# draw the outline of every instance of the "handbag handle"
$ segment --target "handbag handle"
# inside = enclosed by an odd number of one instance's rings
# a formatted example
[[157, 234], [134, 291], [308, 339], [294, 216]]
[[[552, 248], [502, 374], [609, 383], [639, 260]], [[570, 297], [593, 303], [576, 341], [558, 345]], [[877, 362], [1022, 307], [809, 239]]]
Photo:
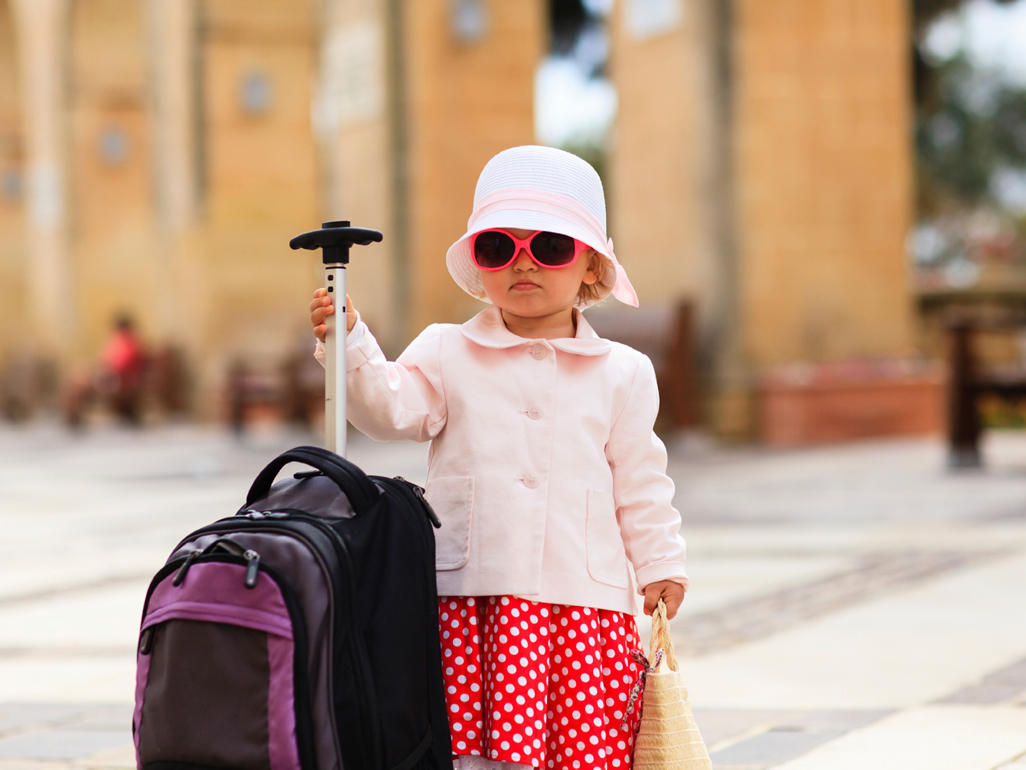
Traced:
[[380, 490], [360, 468], [344, 458], [320, 447], [308, 446], [300, 446], [284, 452], [271, 461], [256, 477], [247, 495], [246, 502], [247, 506], [264, 497], [269, 493], [271, 486], [281, 469], [290, 462], [299, 462], [310, 466], [322, 472], [332, 480], [346, 496], [357, 514], [363, 513], [371, 507], [381, 494]]
[[666, 607], [664, 600], [659, 598], [652, 616], [652, 630], [649, 660], [654, 660], [656, 651], [661, 648], [664, 652], [666, 664], [673, 671], [678, 671], [678, 665], [674, 654], [672, 641], [670, 633]]

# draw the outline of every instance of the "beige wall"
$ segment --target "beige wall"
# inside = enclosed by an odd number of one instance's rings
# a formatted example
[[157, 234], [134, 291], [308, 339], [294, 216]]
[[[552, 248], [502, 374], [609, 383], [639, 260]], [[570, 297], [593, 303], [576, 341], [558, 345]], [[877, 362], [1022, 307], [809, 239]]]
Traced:
[[[73, 289], [79, 312], [79, 338], [82, 345], [74, 351], [77, 363], [92, 359], [97, 343], [109, 333], [113, 314], [123, 309], [132, 312], [146, 328], [148, 314], [144, 311], [160, 288], [152, 247], [152, 196], [150, 190], [149, 127], [146, 122], [145, 57], [143, 46], [143, 22], [139, 4], [126, 5], [118, 0], [76, 0], [70, 11], [70, 66], [69, 221], [73, 242], [71, 266]], [[104, 137], [122, 142], [122, 156], [104, 157]]]
[[[314, 258], [308, 253], [298, 254], [288, 248], [289, 238], [320, 223], [317, 159], [309, 120], [317, 45], [313, 2], [285, 4], [269, 0], [243, 3], [221, 0], [201, 4], [199, 51], [202, 71], [199, 149], [204, 171], [200, 181], [200, 206], [195, 261], [186, 260], [189, 269], [204, 277], [182, 297], [200, 310], [200, 354], [210, 370], [222, 371], [236, 352], [249, 357], [278, 355], [308, 326], [305, 310], [318, 279]], [[253, 113], [242, 104], [243, 82], [254, 74], [265, 79], [269, 96], [266, 111]]]
[[908, 9], [905, 0], [837, 0], [833, 2], [734, 0], [681, 1], [678, 21], [653, 35], [637, 36], [626, 22], [632, 0], [623, 0], [613, 18], [613, 76], [620, 101], [612, 151], [612, 234], [644, 303], [661, 303], [686, 294], [698, 303], [701, 377], [706, 381], [705, 421], [723, 433], [746, 434], [755, 426], [754, 398], [761, 376], [774, 365], [908, 355], [914, 347], [913, 308], [904, 239], [911, 221], [909, 35]]
[[491, 156], [506, 147], [534, 142], [534, 74], [545, 47], [545, 4], [540, 0], [518, 0], [514, 3], [495, 0], [484, 2], [488, 23], [486, 37], [474, 42], [455, 42], [449, 24], [450, 3], [445, 0], [407, 0], [406, 7], [406, 69], [408, 80], [409, 168], [409, 221], [412, 291], [409, 329], [418, 330], [431, 321], [461, 321], [484, 306], [455, 286], [444, 266], [444, 254], [449, 245], [465, 232], [478, 174]]
[[829, 3], [783, 0], [770, 4], [749, 0], [735, 2], [736, 210], [741, 259], [744, 349], [754, 365], [909, 354], [912, 344], [912, 309], [905, 240], [910, 222], [910, 107], [908, 51], [909, 32], [908, 4], [902, 0], [851, 0]]
[[[11, 350], [28, 331], [27, 326], [22, 320], [25, 316], [26, 276], [23, 223], [25, 190], [24, 167], [24, 154], [19, 79], [15, 46], [16, 34], [11, 8], [5, 0], [0, 0], [0, 82], [9, 86], [0, 89], [0, 364], [2, 364], [3, 352]], [[5, 181], [21, 189], [4, 192]]]
[[695, 174], [701, 151], [698, 139], [700, 111], [698, 107], [701, 28], [690, 9], [680, 24], [654, 36], [639, 38], [631, 32], [626, 21], [627, 3], [617, 3], [609, 24], [613, 40], [611, 74], [617, 91], [618, 107], [606, 181], [609, 230], [617, 253], [644, 304], [668, 302], [684, 293], [692, 294], [698, 291], [695, 260], [700, 226], [699, 186]]

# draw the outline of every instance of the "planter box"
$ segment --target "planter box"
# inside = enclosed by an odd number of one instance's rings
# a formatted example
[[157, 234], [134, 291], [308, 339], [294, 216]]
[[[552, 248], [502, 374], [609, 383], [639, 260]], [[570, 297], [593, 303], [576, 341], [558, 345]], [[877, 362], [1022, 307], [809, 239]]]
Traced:
[[764, 378], [758, 394], [760, 437], [769, 446], [788, 447], [838, 443], [867, 438], [942, 434], [945, 426], [945, 376], [937, 366], [909, 366], [898, 362], [886, 365], [800, 366], [776, 371]]

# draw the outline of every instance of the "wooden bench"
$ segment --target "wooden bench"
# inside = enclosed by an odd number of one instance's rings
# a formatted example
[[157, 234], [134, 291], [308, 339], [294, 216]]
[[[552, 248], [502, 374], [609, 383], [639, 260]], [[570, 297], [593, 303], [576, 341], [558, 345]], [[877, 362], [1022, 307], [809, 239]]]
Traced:
[[949, 375], [948, 463], [950, 467], [961, 468], [981, 466], [980, 440], [984, 427], [980, 409], [981, 398], [992, 396], [1011, 403], [1026, 398], [1026, 366], [1015, 364], [999, 366], [984, 364], [977, 348], [980, 334], [1026, 334], [1026, 316], [1022, 313], [1008, 313], [998, 317], [975, 317], [965, 314], [952, 315], [947, 322]]
[[285, 354], [275, 367], [257, 366], [240, 359], [234, 360], [227, 369], [224, 392], [226, 421], [237, 435], [241, 435], [250, 423], [266, 420], [295, 424], [314, 431], [323, 413], [324, 403], [324, 371], [312, 356], [311, 348], [295, 349]]
[[695, 310], [692, 300], [682, 299], [675, 302], [651, 307], [631, 308], [609, 303], [585, 312], [586, 318], [600, 336], [626, 344], [649, 356], [655, 368], [660, 396], [659, 424], [662, 429], [675, 430], [695, 427], [698, 423], [698, 398], [695, 365]]

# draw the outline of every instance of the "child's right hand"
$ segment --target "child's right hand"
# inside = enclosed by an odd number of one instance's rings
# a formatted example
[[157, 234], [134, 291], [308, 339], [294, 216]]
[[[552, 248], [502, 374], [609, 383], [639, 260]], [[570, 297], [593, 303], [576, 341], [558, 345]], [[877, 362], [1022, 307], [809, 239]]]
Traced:
[[[335, 314], [335, 308], [332, 300], [325, 288], [320, 288], [314, 291], [314, 298], [310, 304], [311, 320], [315, 336], [323, 342], [327, 332], [327, 316]], [[356, 311], [348, 294], [346, 294], [346, 322], [347, 332], [351, 332], [357, 320]]]

